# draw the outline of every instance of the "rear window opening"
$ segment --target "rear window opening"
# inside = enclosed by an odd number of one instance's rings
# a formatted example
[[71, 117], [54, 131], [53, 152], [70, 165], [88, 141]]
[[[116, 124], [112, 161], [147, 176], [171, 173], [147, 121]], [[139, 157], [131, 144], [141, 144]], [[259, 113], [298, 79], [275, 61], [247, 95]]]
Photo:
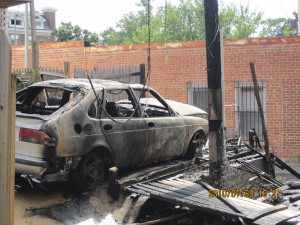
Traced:
[[16, 100], [16, 110], [22, 113], [30, 114], [49, 115], [53, 114], [55, 112], [77, 97], [80, 92], [76, 90], [65, 89], [61, 88], [43, 87], [32, 87], [23, 90], [17, 93]]

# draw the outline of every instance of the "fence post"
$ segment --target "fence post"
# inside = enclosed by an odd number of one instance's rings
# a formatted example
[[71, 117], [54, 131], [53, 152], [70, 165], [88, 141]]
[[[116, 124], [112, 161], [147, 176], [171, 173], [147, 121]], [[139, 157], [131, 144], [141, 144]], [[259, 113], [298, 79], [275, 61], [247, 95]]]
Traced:
[[[146, 84], [145, 69], [145, 64], [140, 64], [140, 84], [144, 85]], [[142, 93], [141, 97], [144, 98], [146, 96], [144, 91], [143, 93], [142, 91]]]
[[69, 78], [70, 76], [70, 62], [66, 61], [64, 63], [64, 75], [68, 76]]

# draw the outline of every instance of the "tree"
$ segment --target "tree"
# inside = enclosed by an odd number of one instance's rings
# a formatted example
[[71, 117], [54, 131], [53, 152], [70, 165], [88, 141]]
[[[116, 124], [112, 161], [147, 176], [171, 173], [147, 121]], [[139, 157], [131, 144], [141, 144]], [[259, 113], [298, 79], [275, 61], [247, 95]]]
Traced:
[[89, 41], [91, 45], [98, 45], [99, 43], [99, 35], [95, 33], [93, 33], [85, 29], [84, 30], [82, 29], [77, 25], [73, 26], [71, 22], [66, 23], [62, 22], [58, 29], [54, 29], [52, 33], [56, 38], [56, 41], [61, 42], [75, 40], [80, 40]]
[[[155, 14], [151, 16], [151, 42], [178, 41], [201, 40], [205, 38], [204, 3], [203, 5], [203, 0], [181, 0], [178, 6], [172, 5], [170, 2], [166, 11], [165, 8], [159, 8]], [[130, 13], [125, 15], [117, 24], [115, 29], [111, 27], [100, 34], [101, 38], [101, 44], [105, 45], [118, 44], [147, 43], [148, 36], [147, 19], [147, 0], [141, 0], [139, 5], [142, 9], [136, 13]], [[224, 38], [242, 38], [246, 37], [259, 36], [260, 34], [257, 30], [263, 23], [262, 16], [262, 12], [251, 12], [248, 6], [242, 6], [238, 8], [234, 5], [231, 5], [220, 8], [220, 22], [224, 31]]]
[[238, 9], [235, 5], [231, 4], [221, 8], [220, 13], [220, 22], [223, 30], [223, 34], [224, 38], [244, 38], [256, 36], [260, 36], [259, 28], [263, 25], [264, 22], [262, 18], [263, 14], [262, 12], [255, 12], [257, 11], [251, 12], [248, 6], [243, 6], [241, 5]]
[[111, 45], [126, 44], [130, 44], [134, 43], [133, 40], [134, 32], [142, 27], [146, 24], [147, 24], [147, 13], [148, 1], [146, 0], [139, 0], [141, 1], [137, 4], [141, 9], [137, 12], [135, 13], [131, 12], [127, 14], [124, 15], [116, 24], [116, 28], [110, 27], [102, 32], [100, 35], [100, 43], [103, 45]]
[[[169, 3], [167, 8], [163, 7], [159, 8], [155, 13], [151, 15], [151, 25], [150, 29], [151, 37], [151, 42], [169, 42], [184, 41], [201, 40], [205, 39], [204, 0], [180, 0], [180, 4], [176, 5]], [[116, 24], [115, 28], [111, 27], [100, 33], [100, 36], [87, 30], [82, 30], [78, 25], [74, 26], [70, 23], [62, 23], [58, 29], [52, 32], [57, 37], [57, 41], [82, 40], [88, 41], [93, 45], [101, 44], [102, 45], [112, 45], [142, 43], [143, 44], [148, 42], [148, 28], [147, 24], [148, 18], [148, 0], [139, 0], [141, 1], [137, 4], [141, 9], [135, 13], [131, 12], [124, 15]], [[220, 27], [223, 29], [223, 34], [224, 38], [243, 38], [265, 36], [286, 36], [297, 35], [297, 21], [298, 15], [294, 12], [294, 18], [286, 19], [282, 18], [263, 20], [263, 13], [250, 10], [249, 6], [237, 6], [233, 4], [227, 5], [222, 4], [219, 8]]]
[[268, 19], [265, 21], [265, 25], [262, 34], [267, 37], [278, 36], [297, 36], [298, 32], [298, 28], [297, 23], [298, 19], [298, 15], [295, 11], [293, 14], [294, 18], [287, 18], [289, 19], [283, 18]]

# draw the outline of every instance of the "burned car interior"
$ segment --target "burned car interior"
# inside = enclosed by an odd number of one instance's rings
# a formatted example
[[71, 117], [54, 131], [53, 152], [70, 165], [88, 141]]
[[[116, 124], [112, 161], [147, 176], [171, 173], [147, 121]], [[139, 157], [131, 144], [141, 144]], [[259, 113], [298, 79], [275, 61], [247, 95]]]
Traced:
[[30, 88], [22, 90], [22, 91], [17, 93], [16, 102], [16, 107], [17, 111], [28, 114], [50, 115], [52, 114], [62, 107], [66, 105], [66, 104], [77, 96], [79, 92], [76, 90], [69, 89], [58, 87], [60, 88], [50, 87], [33, 87], [35, 88]]
[[[137, 100], [140, 104], [141, 109], [142, 113], [137, 110], [137, 105], [134, 100], [132, 95], [128, 89], [113, 89], [109, 90], [106, 90], [105, 98], [103, 100], [103, 94], [102, 90], [98, 96], [98, 99], [105, 109], [106, 113], [113, 118], [120, 118], [139, 117], [139, 114], [141, 114], [145, 117], [162, 117], [171, 116], [170, 110], [169, 110], [167, 105], [161, 99], [160, 102], [158, 96], [153, 95], [150, 91], [146, 90], [142, 93], [142, 89], [136, 89], [133, 91]], [[91, 106], [88, 113], [90, 117], [96, 118], [100, 118], [101, 106], [96, 99]], [[145, 98], [140, 98], [141, 94], [145, 95]]]

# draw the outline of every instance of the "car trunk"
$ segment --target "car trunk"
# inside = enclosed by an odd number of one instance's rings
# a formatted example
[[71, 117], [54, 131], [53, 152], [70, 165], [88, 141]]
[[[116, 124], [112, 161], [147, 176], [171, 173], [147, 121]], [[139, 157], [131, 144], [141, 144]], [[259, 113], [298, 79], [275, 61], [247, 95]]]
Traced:
[[15, 150], [16, 162], [15, 167], [16, 173], [24, 173], [34, 175], [39, 177], [45, 168], [26, 165], [24, 165], [24, 162], [29, 161], [34, 162], [31, 164], [39, 165], [43, 165], [43, 158], [45, 157], [44, 144], [38, 140], [42, 137], [38, 135], [42, 126], [44, 122], [41, 118], [29, 116], [16, 116], [15, 139]]
[[43, 145], [35, 143], [32, 143], [28, 141], [20, 141], [20, 133], [21, 129], [36, 130], [40, 130], [44, 122], [41, 118], [29, 116], [23, 117], [18, 116], [16, 117], [15, 138], [15, 149], [16, 149], [15, 153], [17, 154], [34, 156], [35, 157], [43, 158]]

